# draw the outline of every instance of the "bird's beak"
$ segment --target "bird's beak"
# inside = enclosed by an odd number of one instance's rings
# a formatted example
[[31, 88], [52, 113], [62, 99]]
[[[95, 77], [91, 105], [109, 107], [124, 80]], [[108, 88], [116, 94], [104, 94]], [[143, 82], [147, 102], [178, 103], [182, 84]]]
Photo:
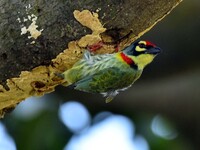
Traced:
[[161, 49], [158, 47], [153, 47], [149, 49], [146, 51], [146, 53], [155, 55], [161, 52]]

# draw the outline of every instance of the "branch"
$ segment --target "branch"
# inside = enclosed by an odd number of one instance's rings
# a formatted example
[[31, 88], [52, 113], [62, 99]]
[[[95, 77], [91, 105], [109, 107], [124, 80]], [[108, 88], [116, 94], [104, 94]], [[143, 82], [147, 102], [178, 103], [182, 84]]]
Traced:
[[[1, 1], [0, 4], [0, 8], [1, 12], [0, 17], [0, 71], [1, 69], [0, 80], [2, 85], [0, 85], [0, 115], [3, 117], [4, 113], [15, 107], [21, 101], [31, 96], [40, 96], [46, 93], [54, 91], [55, 86], [61, 84], [62, 80], [56, 77], [55, 73], [64, 71], [68, 69], [77, 61], [81, 58], [84, 48], [88, 46], [96, 43], [102, 40], [106, 42], [115, 41], [132, 31], [130, 38], [121, 42], [120, 45], [121, 50], [153, 27], [156, 23], [166, 16], [171, 10], [181, 2], [181, 0], [168, 0], [164, 1], [160, 0], [154, 1], [144, 0], [140, 1], [134, 0], [114, 1], [107, 1], [106, 4], [101, 2], [100, 0], [83, 2], [79, 1], [71, 3], [70, 1], [56, 1], [50, 0], [48, 3], [41, 0], [34, 2], [30, 0], [24, 1], [18, 0], [13, 2]], [[114, 51], [114, 45], [104, 45], [97, 53], [106, 53]], [[78, 10], [88, 9], [83, 11], [78, 11]], [[90, 11], [99, 13], [91, 13]], [[66, 44], [69, 47], [66, 49]]]

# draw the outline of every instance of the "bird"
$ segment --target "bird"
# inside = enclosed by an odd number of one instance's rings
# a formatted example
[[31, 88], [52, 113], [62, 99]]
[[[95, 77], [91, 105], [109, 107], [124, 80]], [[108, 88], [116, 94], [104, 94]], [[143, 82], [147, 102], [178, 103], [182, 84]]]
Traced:
[[153, 61], [156, 56], [161, 52], [161, 49], [151, 42], [147, 41], [141, 41], [143, 40], [134, 42], [125, 48], [121, 51], [115, 53], [109, 54], [101, 54], [93, 55], [89, 50], [85, 50], [84, 54], [82, 59], [77, 62], [69, 69], [63, 72], [61, 75], [63, 78], [65, 86], [66, 85], [73, 88], [73, 89], [85, 92], [94, 93], [98, 93], [102, 94], [105, 98], [105, 102], [107, 103], [111, 102], [116, 95], [121, 91], [123, 91], [131, 87], [134, 82], [140, 77], [142, 73], [144, 68]]

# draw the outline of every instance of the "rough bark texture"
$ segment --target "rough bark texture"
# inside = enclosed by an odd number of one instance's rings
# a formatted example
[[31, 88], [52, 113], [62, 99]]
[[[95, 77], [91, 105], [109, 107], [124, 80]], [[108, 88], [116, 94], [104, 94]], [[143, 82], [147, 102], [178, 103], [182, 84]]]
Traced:
[[[39, 95], [52, 91], [56, 85], [62, 83], [53, 77], [52, 73], [57, 69], [59, 72], [70, 67], [73, 63], [79, 59], [81, 55], [81, 48], [101, 39], [100, 38], [99, 34], [101, 34], [103, 40], [108, 40], [107, 35], [109, 35], [115, 41], [132, 31], [131, 37], [127, 43], [130, 43], [146, 32], [174, 8], [181, 0], [143, 0], [139, 1], [135, 0], [110, 0], [106, 1], [96, 0], [77, 1], [65, 0], [61, 0], [55, 1], [51, 0], [47, 1], [37, 0], [7, 0], [9, 1], [0, 0], [0, 72], [0, 83], [4, 86], [0, 86], [0, 114], [4, 114], [5, 111], [7, 111], [28, 96]], [[82, 25], [75, 18], [73, 14], [74, 10], [84, 10], [86, 9], [92, 12], [98, 12], [100, 21], [107, 30], [104, 34], [103, 31], [93, 30], [92, 34], [90, 30]], [[85, 40], [89, 42], [74, 44], [76, 43], [71, 43], [71, 51], [65, 51], [66, 58], [65, 59], [58, 56], [56, 61], [50, 61], [54, 58], [65, 49], [66, 49], [69, 42], [81, 39], [81, 38], [87, 34], [91, 34]], [[22, 30], [25, 26], [26, 28], [35, 23], [35, 31], [39, 34], [35, 35], [28, 31], [26, 34], [22, 34]], [[92, 18], [98, 18], [94, 15], [89, 17], [91, 19], [91, 23], [95, 23]], [[30, 84], [30, 89], [26, 90], [26, 84]], [[89, 39], [91, 35], [96, 39], [92, 41]], [[32, 71], [31, 70], [37, 66], [42, 66]], [[33, 73], [27, 72], [20, 73], [23, 71], [30, 71]], [[16, 100], [17, 95], [22, 97]], [[16, 93], [15, 97], [10, 96], [15, 93]], [[88, 27], [92, 30], [92, 25]], [[107, 48], [104, 52], [108, 52]], [[31, 82], [27, 81], [31, 78]], [[121, 47], [124, 47], [123, 43]]]

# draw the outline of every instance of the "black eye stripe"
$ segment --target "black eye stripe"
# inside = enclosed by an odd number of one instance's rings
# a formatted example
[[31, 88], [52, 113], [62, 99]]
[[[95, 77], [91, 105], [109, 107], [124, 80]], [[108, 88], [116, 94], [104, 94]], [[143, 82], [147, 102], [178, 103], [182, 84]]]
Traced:
[[146, 48], [146, 45], [142, 43], [137, 45], [141, 48]]
[[142, 43], [137, 45], [141, 48], [144, 48], [149, 49], [147, 48], [152, 48], [154, 46], [148, 45], [146, 45]]
[[138, 51], [134, 50], [132, 55], [137, 56], [141, 54], [144, 54], [146, 52], [144, 51]]

